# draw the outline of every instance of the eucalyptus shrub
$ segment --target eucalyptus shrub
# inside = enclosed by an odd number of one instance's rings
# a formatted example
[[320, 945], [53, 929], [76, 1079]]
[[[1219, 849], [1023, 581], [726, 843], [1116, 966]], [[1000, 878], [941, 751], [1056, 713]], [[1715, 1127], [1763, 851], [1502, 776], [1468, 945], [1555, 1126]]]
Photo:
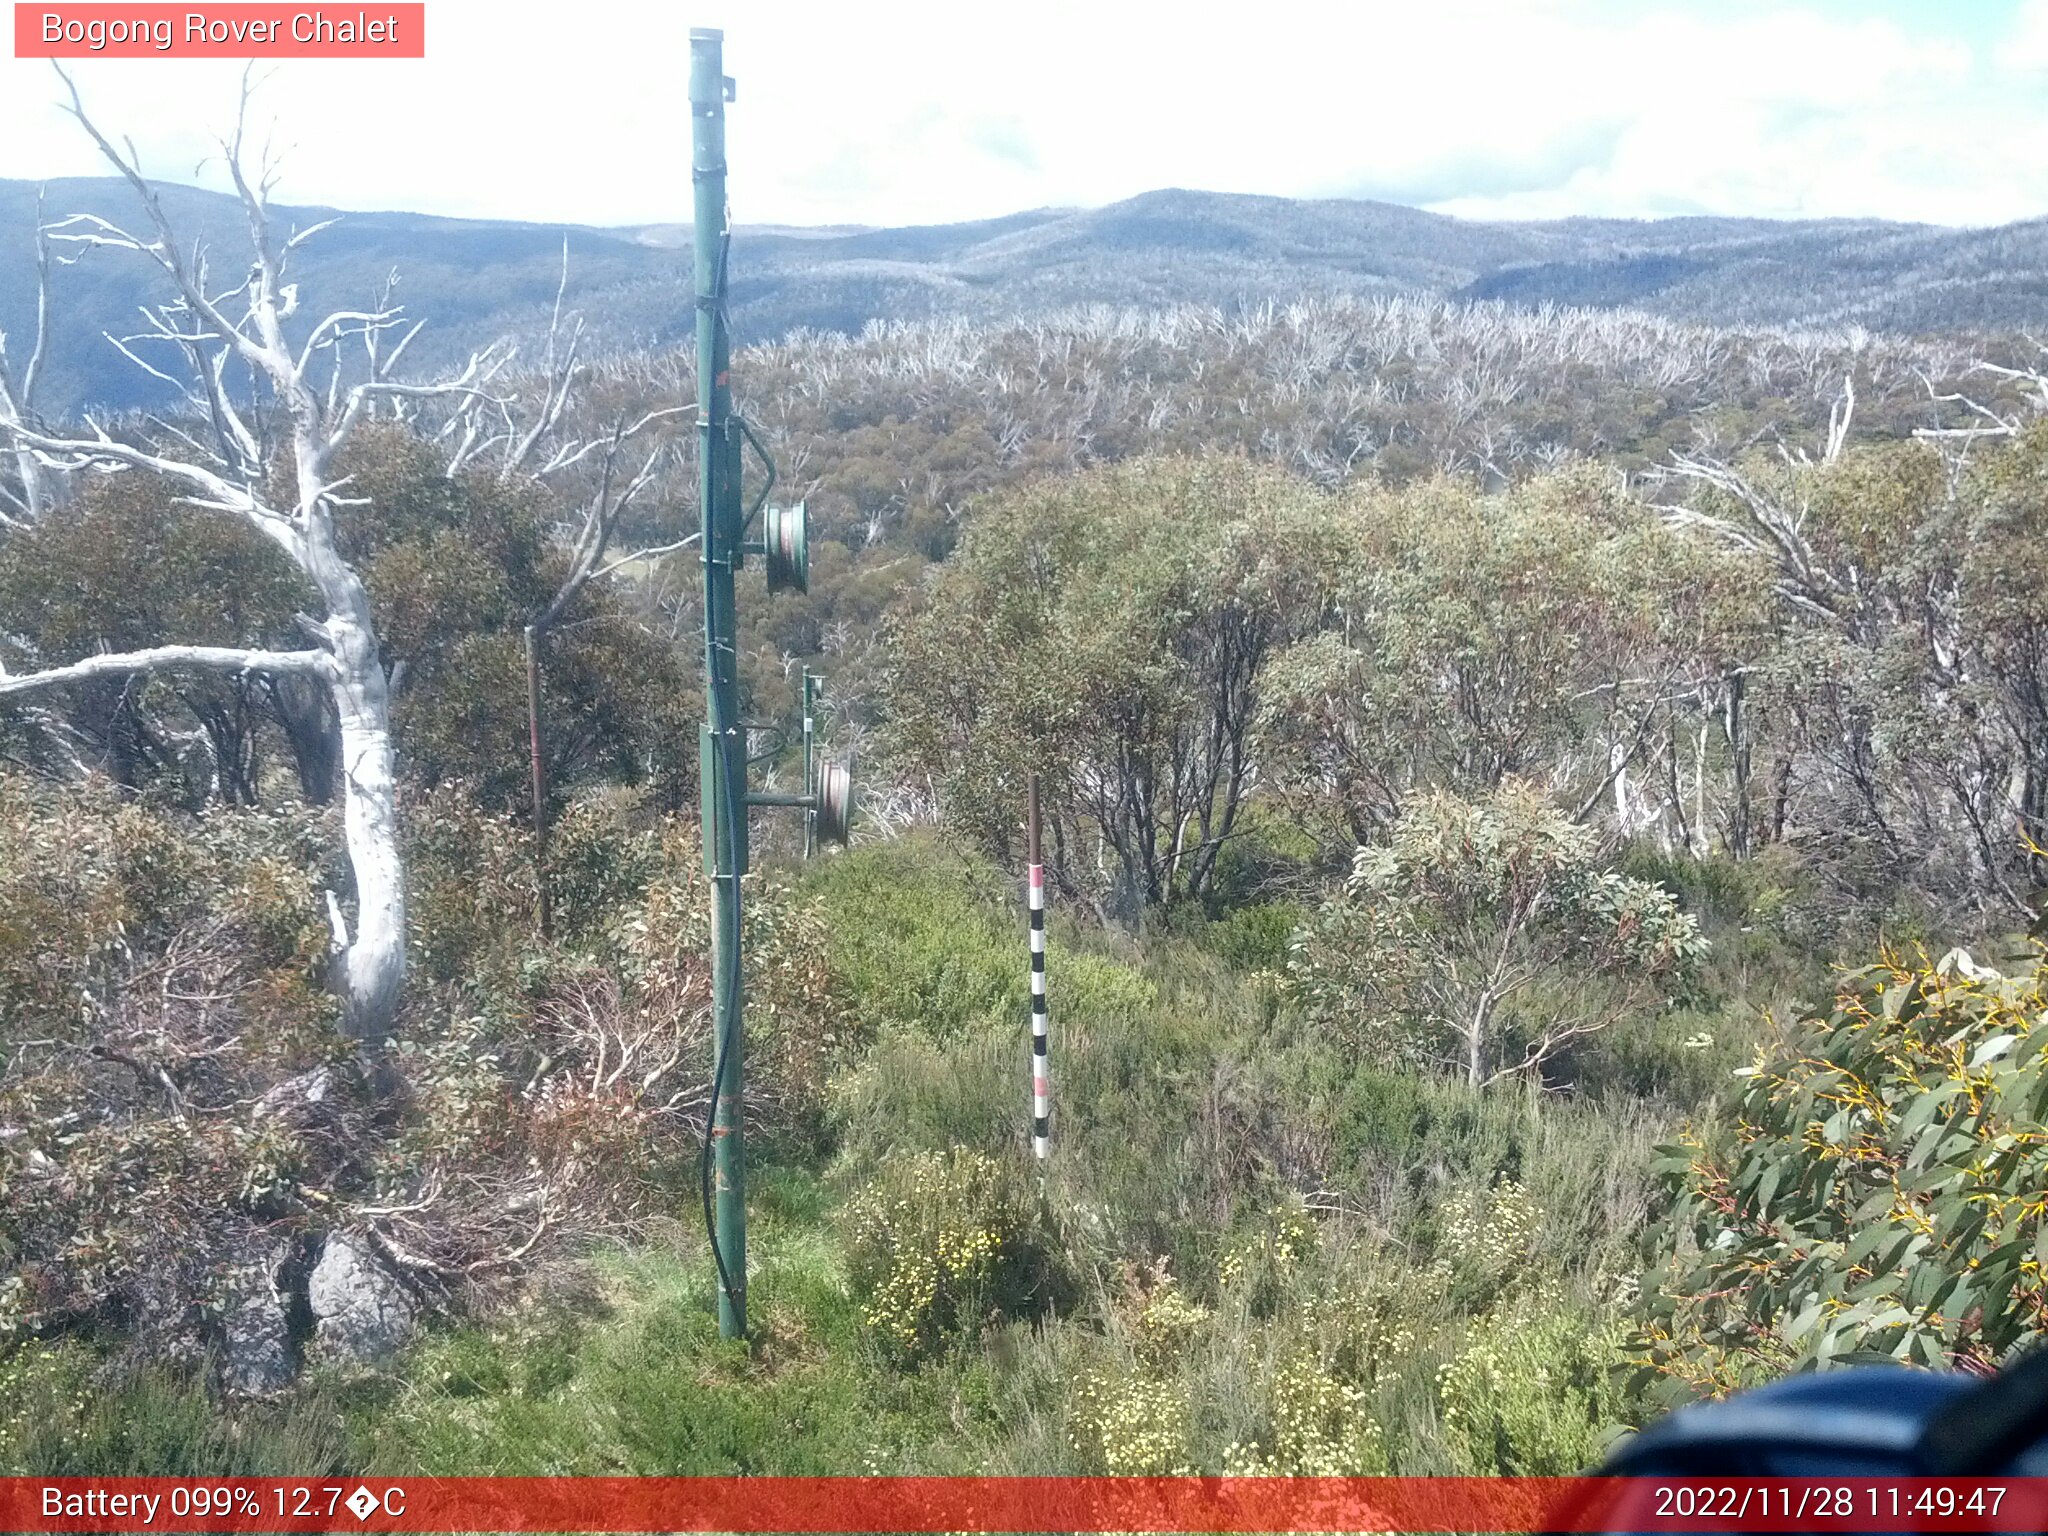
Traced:
[[1894, 955], [1841, 977], [1832, 1013], [1798, 1023], [1782, 1049], [1749, 1065], [1732, 1132], [1716, 1137], [1694, 1129], [1656, 1162], [1672, 1198], [1668, 1216], [1651, 1232], [1656, 1257], [1631, 1348], [1644, 1383], [1663, 1399], [1724, 1392], [1787, 1371], [1873, 1360], [1984, 1371], [2044, 1329], [2048, 1194], [2048, 1024], [2048, 982], [2035, 944], [1993, 970], [1958, 949], [1935, 961]]
[[1566, 1046], [1682, 991], [1709, 942], [1663, 886], [1604, 869], [1595, 832], [1560, 810], [1534, 783], [1514, 780], [1473, 799], [1434, 789], [1410, 794], [1383, 841], [1359, 847], [1345, 892], [1321, 907], [1290, 942], [1288, 980], [1312, 1024], [1363, 1056], [1459, 1070], [1475, 1088], [1522, 1073], [1536, 1074]]

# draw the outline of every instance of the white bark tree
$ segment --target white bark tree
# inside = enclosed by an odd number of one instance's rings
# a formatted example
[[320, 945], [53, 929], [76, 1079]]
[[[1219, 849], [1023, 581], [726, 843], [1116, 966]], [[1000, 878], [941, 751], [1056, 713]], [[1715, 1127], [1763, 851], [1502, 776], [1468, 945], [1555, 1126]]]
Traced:
[[[7, 336], [0, 332], [0, 424], [32, 425], [36, 422], [35, 403], [48, 344], [49, 322], [50, 247], [43, 229], [43, 193], [38, 189], [34, 243], [37, 291], [35, 329], [19, 371], [9, 353]], [[30, 448], [17, 441], [13, 448], [15, 484], [0, 480], [0, 528], [27, 526], [39, 520], [48, 503], [45, 472]]]
[[68, 74], [68, 110], [140, 199], [147, 230], [138, 234], [94, 215], [74, 215], [49, 227], [52, 241], [129, 252], [158, 265], [173, 295], [145, 313], [141, 335], [108, 339], [134, 364], [179, 392], [182, 411], [117, 437], [96, 421], [71, 434], [42, 430], [17, 409], [0, 418], [0, 439], [46, 474], [141, 470], [183, 491], [182, 505], [236, 515], [290, 556], [319, 600], [324, 617], [299, 616], [310, 645], [301, 650], [248, 650], [173, 644], [90, 659], [26, 675], [0, 674], [0, 698], [107, 674], [195, 668], [309, 677], [328, 689], [338, 718], [346, 848], [353, 877], [353, 926], [337, 896], [329, 895], [335, 977], [348, 1034], [361, 1041], [379, 1041], [390, 1033], [405, 975], [406, 910], [387, 678], [365, 585], [337, 544], [335, 512], [351, 505], [335, 456], [380, 401], [450, 397], [477, 401], [500, 355], [478, 354], [460, 376], [434, 383], [401, 383], [392, 374], [421, 325], [393, 307], [329, 313], [294, 346], [285, 326], [298, 307], [297, 285], [286, 281], [289, 254], [324, 224], [277, 239], [269, 206], [275, 167], [266, 154], [252, 178], [243, 150], [250, 91], [246, 83], [224, 160], [247, 218], [252, 260], [228, 282], [213, 277], [204, 247], [181, 245], [131, 143], [118, 147], [94, 124]]

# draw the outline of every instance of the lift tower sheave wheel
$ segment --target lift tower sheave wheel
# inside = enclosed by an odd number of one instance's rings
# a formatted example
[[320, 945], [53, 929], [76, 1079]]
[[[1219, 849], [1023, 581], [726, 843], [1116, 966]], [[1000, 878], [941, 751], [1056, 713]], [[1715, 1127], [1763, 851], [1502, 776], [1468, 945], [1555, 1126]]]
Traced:
[[[814, 694], [807, 675], [804, 701], [806, 780], [802, 795], [748, 793], [748, 727], [740, 717], [735, 577], [750, 554], [762, 555], [770, 593], [808, 591], [808, 532], [805, 506], [767, 507], [776, 479], [774, 463], [759, 438], [732, 410], [727, 290], [731, 238], [726, 193], [724, 105], [736, 97], [732, 80], [722, 73], [722, 32], [692, 29], [689, 86], [691, 108], [700, 551], [704, 580], [706, 712], [700, 735], [700, 813], [712, 909], [713, 1065], [701, 1167], [701, 1199], [716, 1272], [720, 1333], [731, 1340], [746, 1337], [746, 1217], [744, 1171], [744, 983], [741, 947], [741, 878], [748, 869], [748, 810], [752, 805], [801, 808], [817, 837], [845, 844], [854, 803], [849, 773], [838, 764], [816, 769], [810, 718]], [[766, 476], [749, 508], [742, 498], [743, 447], [753, 449]], [[750, 542], [747, 532], [757, 514], [761, 517], [761, 538]]]
[[808, 566], [807, 514], [805, 503], [800, 501], [789, 507], [767, 507], [764, 514], [762, 546], [768, 589], [771, 593], [792, 592], [802, 594], [808, 592]]
[[848, 844], [851, 829], [853, 797], [850, 771], [837, 763], [821, 766], [815, 798], [815, 821], [818, 841], [829, 841], [843, 847]]
[[729, 229], [727, 218], [724, 105], [735, 93], [722, 68], [722, 33], [714, 29], [692, 30], [689, 96], [691, 109], [700, 545], [704, 582], [706, 714], [700, 753], [700, 799], [712, 906], [713, 1078], [702, 1175], [703, 1199], [719, 1289], [718, 1310], [722, 1337], [746, 1337], [746, 1223], [744, 1177], [744, 1052], [740, 934], [740, 878], [744, 865], [744, 730], [739, 721], [734, 574], [743, 557], [739, 477], [740, 438], [732, 420], [725, 306]]

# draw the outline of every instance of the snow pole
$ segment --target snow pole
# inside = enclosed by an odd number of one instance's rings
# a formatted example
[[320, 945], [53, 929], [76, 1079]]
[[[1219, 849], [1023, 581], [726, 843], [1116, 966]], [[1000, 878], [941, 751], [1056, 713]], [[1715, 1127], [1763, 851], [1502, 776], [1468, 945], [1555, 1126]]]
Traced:
[[1028, 893], [1031, 1007], [1031, 1077], [1033, 1154], [1042, 1167], [1049, 1158], [1050, 1135], [1049, 1030], [1045, 981], [1044, 880], [1041, 852], [1039, 776], [1033, 771], [1028, 779]]

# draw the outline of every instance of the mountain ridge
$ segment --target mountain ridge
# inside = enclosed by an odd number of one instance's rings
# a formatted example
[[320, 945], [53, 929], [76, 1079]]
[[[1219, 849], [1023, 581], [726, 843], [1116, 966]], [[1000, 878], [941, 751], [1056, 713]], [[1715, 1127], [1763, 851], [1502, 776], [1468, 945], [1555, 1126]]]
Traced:
[[[993, 219], [896, 227], [741, 225], [734, 229], [732, 315], [742, 344], [803, 330], [855, 332], [870, 321], [959, 317], [991, 321], [1088, 304], [1230, 306], [1308, 296], [1426, 294], [1454, 300], [1640, 309], [1691, 322], [1750, 327], [1847, 327], [1909, 332], [1997, 331], [2048, 324], [2048, 218], [1966, 229], [1865, 219], [1779, 221], [1694, 215], [1658, 220], [1481, 221], [1370, 200], [1291, 198], [1164, 188], [1099, 207], [1028, 209]], [[675, 345], [689, 333], [688, 225], [583, 226], [280, 204], [279, 219], [292, 226], [339, 217], [299, 254], [299, 276], [314, 308], [362, 303], [397, 272], [396, 298], [428, 324], [420, 361], [448, 360], [501, 335], [530, 336], [545, 328], [569, 249], [568, 303], [587, 314], [593, 346], [619, 350]], [[121, 333], [151, 290], [146, 265], [98, 250], [56, 273], [54, 335], [44, 408], [56, 415], [159, 404], [148, 384], [100, 335]], [[34, 183], [0, 180], [0, 330], [20, 336], [33, 316]], [[239, 250], [241, 213], [226, 195], [164, 183], [165, 206], [179, 232], [225, 254]], [[46, 217], [79, 212], [132, 220], [132, 194], [114, 177], [48, 182]]]

